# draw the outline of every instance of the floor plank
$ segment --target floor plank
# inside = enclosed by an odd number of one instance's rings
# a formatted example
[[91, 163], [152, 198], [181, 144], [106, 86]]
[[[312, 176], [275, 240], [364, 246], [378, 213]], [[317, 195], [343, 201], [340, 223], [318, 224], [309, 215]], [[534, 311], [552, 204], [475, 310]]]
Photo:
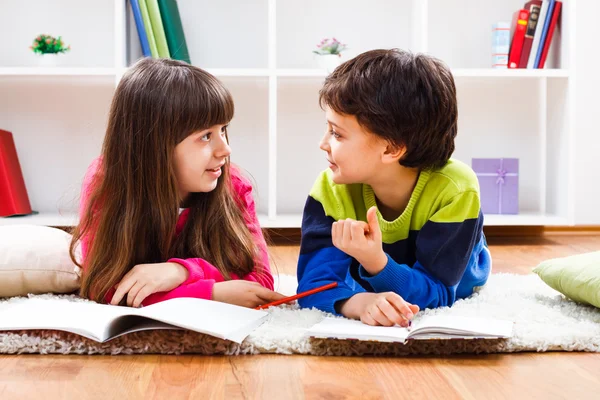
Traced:
[[[0, 356], [0, 399], [74, 398], [83, 399], [128, 398], [163, 398], [171, 400], [186, 398], [229, 399], [303, 399], [308, 398], [341, 399], [357, 398], [361, 399], [436, 398], [452, 399], [561, 398], [594, 398], [600, 389], [600, 354], [555, 352], [483, 355], [465, 355], [446, 357], [415, 357], [399, 358], [294, 356], [272, 355], [225, 357], [180, 356], [102, 356], [10, 355]], [[494, 272], [529, 274], [534, 266], [546, 259], [600, 250], [600, 236], [549, 236], [529, 238], [490, 238], [489, 243], [494, 263]], [[272, 246], [271, 254], [279, 274], [295, 274], [298, 245]]]

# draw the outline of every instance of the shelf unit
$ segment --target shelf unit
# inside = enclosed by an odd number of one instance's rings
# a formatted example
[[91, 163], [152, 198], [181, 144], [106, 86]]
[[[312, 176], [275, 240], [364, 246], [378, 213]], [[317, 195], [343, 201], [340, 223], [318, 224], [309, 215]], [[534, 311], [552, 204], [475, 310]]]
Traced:
[[[576, 0], [564, 0], [561, 29], [554, 38], [547, 70], [502, 70], [486, 68], [490, 60], [491, 24], [502, 19], [508, 21], [524, 1], [464, 0], [398, 0], [350, 1], [230, 0], [219, 2], [178, 0], [192, 62], [220, 78], [233, 93], [237, 113], [231, 125], [232, 160], [247, 170], [254, 180], [261, 224], [265, 227], [300, 227], [303, 204], [314, 179], [326, 164], [317, 144], [323, 129], [323, 113], [317, 105], [318, 90], [327, 72], [317, 69], [310, 51], [321, 38], [335, 36], [350, 43], [349, 57], [372, 48], [398, 47], [431, 54], [449, 63], [456, 80], [459, 100], [459, 132], [455, 157], [470, 164], [470, 157], [518, 157], [520, 161], [520, 215], [486, 215], [486, 225], [572, 225], [574, 221], [573, 178], [573, 133], [575, 129], [573, 86], [576, 78], [574, 21]], [[99, 153], [110, 102], [115, 87], [129, 64], [142, 55], [128, 3], [121, 0], [94, 5], [94, 14], [74, 0], [59, 0], [59, 4], [74, 8], [82, 22], [65, 16], [52, 26], [42, 28], [52, 7], [37, 0], [37, 12], [24, 24], [6, 16], [14, 13], [32, 14], [16, 0], [8, 0], [0, 6], [0, 25], [14, 32], [13, 36], [34, 37], [41, 30], [60, 32], [66, 41], [76, 38], [68, 64], [61, 67], [35, 68], [33, 58], [19, 49], [0, 58], [0, 90], [8, 94], [0, 102], [0, 121], [14, 133], [32, 205], [39, 215], [0, 219], [0, 225], [19, 223], [65, 226], [76, 222], [75, 213], [79, 186], [88, 163]], [[108, 42], [92, 54], [85, 44], [100, 33]], [[50, 103], [58, 113], [53, 117], [45, 110]], [[342, 17], [332, 20], [329, 16], [342, 10]], [[38, 135], [41, 128], [48, 131], [41, 141]], [[446, 26], [449, 18], [454, 20], [452, 31]], [[224, 18], [239, 22], [223, 25]], [[203, 15], [203, 24], [198, 24], [197, 15]]]

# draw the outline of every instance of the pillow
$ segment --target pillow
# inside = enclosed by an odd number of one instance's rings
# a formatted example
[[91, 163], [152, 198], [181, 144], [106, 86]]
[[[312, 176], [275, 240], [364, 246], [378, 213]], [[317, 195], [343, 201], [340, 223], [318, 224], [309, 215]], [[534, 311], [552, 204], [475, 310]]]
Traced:
[[600, 308], [600, 251], [561, 258], [553, 259], [542, 262], [536, 267], [533, 270], [546, 284], [573, 300]]
[[59, 229], [42, 226], [28, 225], [11, 225], [9, 226], [0, 226], [0, 297], [23, 296], [31, 293], [36, 294], [52, 292], [57, 293], [68, 293], [76, 290], [80, 287], [79, 269], [71, 260], [69, 254], [69, 247], [71, 235]]

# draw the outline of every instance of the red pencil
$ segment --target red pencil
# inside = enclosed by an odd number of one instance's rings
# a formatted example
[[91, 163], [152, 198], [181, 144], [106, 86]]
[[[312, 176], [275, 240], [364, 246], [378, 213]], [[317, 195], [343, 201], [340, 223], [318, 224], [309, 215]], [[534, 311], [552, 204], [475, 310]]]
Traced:
[[259, 306], [254, 309], [258, 309], [256, 310], [265, 309], [269, 307], [275, 306], [290, 302], [295, 300], [301, 298], [326, 290], [337, 287], [339, 283], [333, 282], [326, 285], [306, 291], [292, 296], [286, 297], [280, 300], [270, 303]]

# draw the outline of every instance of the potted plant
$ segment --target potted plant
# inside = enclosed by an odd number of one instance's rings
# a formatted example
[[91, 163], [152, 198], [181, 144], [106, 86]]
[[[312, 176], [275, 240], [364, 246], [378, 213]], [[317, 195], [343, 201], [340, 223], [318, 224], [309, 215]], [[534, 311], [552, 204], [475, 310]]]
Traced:
[[317, 49], [312, 52], [317, 55], [316, 57], [319, 68], [324, 69], [330, 74], [341, 62], [341, 53], [348, 47], [335, 38], [329, 39], [325, 38], [317, 45]]
[[70, 51], [70, 45], [66, 46], [60, 36], [56, 38], [50, 35], [40, 34], [34, 40], [30, 48], [40, 59], [42, 65], [49, 66], [57, 65], [59, 60], [59, 55]]

